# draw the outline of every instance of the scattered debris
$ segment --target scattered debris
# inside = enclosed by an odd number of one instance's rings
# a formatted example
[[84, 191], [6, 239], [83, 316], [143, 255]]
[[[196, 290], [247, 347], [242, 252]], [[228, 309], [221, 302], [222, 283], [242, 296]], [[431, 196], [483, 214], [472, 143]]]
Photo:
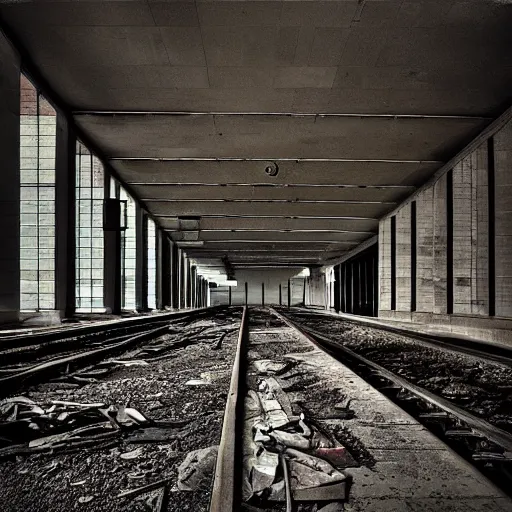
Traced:
[[143, 449], [142, 448], [139, 448], [120, 454], [120, 458], [124, 460], [130, 460], [138, 458], [143, 453]]
[[177, 486], [180, 491], [193, 491], [209, 485], [214, 471], [218, 452], [218, 445], [206, 448], [189, 452], [184, 460], [178, 469], [178, 479]]
[[70, 401], [55, 400], [39, 403], [22, 396], [7, 399], [0, 402], [0, 441], [4, 445], [0, 450], [0, 457], [35, 453], [47, 450], [64, 450], [95, 445], [100, 442], [120, 438], [120, 429], [133, 428], [149, 425], [150, 421], [136, 409], [122, 406], [106, 406], [103, 402], [91, 403], [82, 403]]
[[[292, 511], [292, 501], [316, 501], [320, 502], [333, 501], [332, 510], [336, 511], [340, 502], [346, 499], [346, 484], [347, 476], [339, 470], [357, 464], [348, 450], [335, 439], [322, 431], [319, 425], [308, 421], [303, 413], [293, 414], [297, 410], [280, 384], [294, 365], [265, 359], [252, 361], [252, 371], [257, 373], [258, 380], [253, 376], [248, 377], [249, 388], [245, 401], [245, 419], [243, 440], [244, 468], [242, 483], [242, 497], [245, 503], [258, 503], [262, 500], [286, 502], [286, 511]], [[277, 378], [271, 374], [282, 376]]]
[[134, 489], [127, 490], [120, 493], [117, 497], [120, 498], [132, 498], [161, 488], [168, 485], [172, 479], [170, 476], [166, 478], [162, 479], [141, 487]]
[[191, 379], [185, 383], [185, 385], [192, 386], [200, 386], [211, 385], [211, 382], [201, 379]]
[[70, 485], [71, 486], [78, 486], [82, 485], [86, 483], [86, 480], [82, 480], [82, 481], [75, 482], [71, 482]]
[[137, 366], [146, 366], [150, 364], [147, 361], [143, 360], [125, 360], [119, 359], [121, 360], [109, 360], [108, 363], [109, 363], [126, 366], [126, 367]]

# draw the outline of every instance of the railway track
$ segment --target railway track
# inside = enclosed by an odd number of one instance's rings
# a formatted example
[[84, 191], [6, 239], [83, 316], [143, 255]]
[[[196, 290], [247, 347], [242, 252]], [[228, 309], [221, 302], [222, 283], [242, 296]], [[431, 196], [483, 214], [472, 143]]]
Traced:
[[202, 308], [200, 309], [158, 314], [105, 322], [97, 322], [82, 326], [74, 327], [64, 327], [27, 333], [10, 332], [6, 335], [0, 335], [0, 357], [12, 352], [21, 353], [37, 350], [40, 346], [49, 346], [55, 344], [61, 347], [67, 343], [92, 342], [96, 341], [96, 337], [102, 338], [106, 335], [113, 336], [119, 336], [123, 334], [134, 334], [170, 321], [185, 321], [202, 316], [220, 308]]
[[[456, 451], [509, 494], [511, 494], [512, 478], [512, 434], [500, 428], [456, 405], [441, 396], [411, 382], [369, 359], [344, 346], [334, 338], [300, 323], [286, 313], [274, 311], [277, 316], [290, 326], [300, 331], [309, 339], [351, 369], [378, 390], [410, 414]], [[479, 353], [480, 358], [484, 358], [484, 354]]]
[[[376, 325], [369, 322], [363, 324], [369, 328], [387, 332], [413, 339], [424, 346], [434, 348], [439, 348], [456, 353], [468, 355], [486, 362], [492, 361], [512, 368], [512, 349], [504, 346], [485, 343], [474, 340], [459, 338], [452, 336], [443, 336], [421, 333], [389, 325], [381, 324]], [[313, 311], [308, 311], [294, 310], [292, 315], [296, 318], [312, 319], [313, 318], [325, 321], [330, 319], [336, 321], [340, 320], [348, 324], [359, 325], [363, 325], [362, 321], [343, 318], [326, 313], [317, 313]]]
[[[77, 500], [91, 500], [91, 510], [131, 510], [150, 498], [153, 511], [207, 510], [210, 492], [188, 492], [190, 473], [181, 467], [195, 450], [205, 447], [209, 450], [218, 443], [240, 319], [240, 308], [212, 308], [204, 314], [191, 311], [172, 322], [153, 324], [133, 335], [122, 334], [118, 339], [70, 355], [66, 352], [0, 377], [2, 393], [10, 396], [0, 403], [2, 417], [0, 424], [0, 510], [33, 511], [43, 509], [58, 512], [76, 507]], [[39, 478], [50, 466], [60, 473], [58, 478]], [[180, 482], [180, 493], [170, 493], [171, 482]], [[52, 497], [61, 492], [58, 501]]]
[[[85, 393], [71, 390], [68, 400], [87, 397], [91, 402], [104, 402], [105, 389], [116, 388], [115, 381], [104, 380], [110, 364], [120, 362], [142, 364], [155, 363], [141, 368], [135, 379], [148, 387], [147, 396], [161, 390], [160, 379], [170, 379], [165, 393], [172, 393], [173, 386], [181, 386], [179, 394], [168, 395], [169, 419], [151, 421], [137, 431], [112, 432], [106, 441], [115, 445], [137, 442], [163, 432], [172, 439], [182, 436], [200, 435], [195, 448], [217, 443], [215, 429], [222, 430], [211, 487], [203, 495], [170, 493], [169, 488], [176, 477], [166, 469], [161, 469], [153, 482], [121, 492], [118, 499], [131, 500], [154, 488], [161, 491], [162, 499], [153, 511], [176, 510], [275, 512], [341, 510], [351, 487], [350, 478], [339, 468], [356, 467], [356, 483], [360, 485], [363, 477], [357, 468], [373, 467], [372, 455], [356, 439], [332, 426], [341, 418], [352, 420], [350, 406], [341, 404], [348, 396], [328, 384], [334, 380], [324, 361], [328, 353], [385, 395], [456, 450], [487, 476], [508, 492], [512, 481], [509, 469], [512, 450], [512, 436], [479, 418], [340, 345], [323, 333], [296, 323], [286, 315], [271, 309], [254, 309], [245, 307], [239, 327], [239, 312], [217, 310], [216, 315], [203, 320], [191, 311], [172, 324], [146, 324], [145, 329], [132, 335], [125, 332], [107, 343], [75, 354], [58, 353], [45, 360], [0, 375], [3, 392], [42, 382], [67, 382], [77, 376], [83, 381], [92, 376], [92, 382]], [[304, 489], [297, 486], [297, 460], [304, 456], [317, 460], [312, 465], [332, 463], [320, 484]], [[252, 421], [250, 400], [259, 394], [262, 410], [279, 423], [266, 428], [247, 429], [247, 421]], [[222, 396], [209, 387], [201, 388], [205, 364], [213, 376], [221, 364], [224, 369], [217, 375], [225, 375]], [[247, 435], [256, 432], [259, 437], [261, 462], [248, 471]], [[139, 386], [131, 383], [130, 391], [126, 391], [122, 371], [116, 396], [132, 396]], [[160, 362], [170, 364], [178, 351], [183, 357], [182, 362], [168, 370], [159, 369]], [[359, 386], [360, 404], [370, 404], [365, 387]], [[187, 356], [188, 350], [178, 350], [189, 345], [198, 362], [195, 368]], [[216, 347], [231, 332], [230, 345], [219, 352]], [[273, 475], [266, 489], [262, 483], [269, 479], [264, 464], [270, 464]], [[190, 449], [185, 437], [181, 437], [184, 447], [179, 448], [185, 455]], [[202, 422], [219, 417], [211, 426], [202, 427]], [[155, 448], [154, 460], [164, 461]], [[205, 405], [216, 403], [213, 414]], [[171, 463], [175, 472], [181, 458]], [[201, 505], [206, 497], [210, 504], [205, 508]], [[291, 441], [301, 448], [296, 449], [287, 444]], [[425, 450], [425, 456], [430, 459], [432, 451]], [[364, 416], [365, 406], [356, 413]], [[329, 357], [332, 365], [342, 366]], [[97, 458], [106, 457], [98, 450]], [[113, 511], [119, 506], [112, 500]], [[238, 335], [235, 348], [235, 329]], [[258, 472], [260, 480], [253, 480]]]
[[[23, 346], [17, 347], [5, 348], [5, 339], [0, 338], [0, 359], [2, 363], [0, 370], [0, 396], [6, 396], [15, 392], [23, 387], [58, 377], [64, 373], [69, 374], [99, 362], [108, 357], [115, 356], [153, 340], [157, 340], [162, 336], [168, 334], [176, 334], [179, 340], [168, 343], [167, 350], [179, 348], [199, 337], [204, 329], [193, 330], [184, 337], [180, 335], [181, 330], [189, 323], [213, 312], [206, 309], [178, 313], [158, 315], [143, 318], [112, 323], [39, 333], [20, 338], [8, 337], [9, 346], [18, 341]], [[149, 347], [149, 353], [144, 356], [153, 359], [158, 357], [158, 350]]]
[[[267, 315], [245, 308], [238, 340], [237, 354], [231, 380], [210, 505], [209, 512], [268, 511], [324, 510], [343, 510], [336, 505], [347, 498], [341, 484], [336, 490], [338, 498], [328, 486], [313, 487], [303, 494], [297, 489], [296, 472], [292, 483], [289, 472], [290, 456], [286, 453], [296, 453], [288, 447], [262, 440], [265, 449], [263, 459], [267, 461], [279, 456], [279, 469], [275, 469], [274, 489], [279, 478], [284, 480], [284, 489], [279, 502], [272, 501], [273, 491], [259, 491], [248, 500], [247, 481], [254, 477], [255, 469], [249, 470], [247, 466], [247, 428], [244, 424], [251, 409], [250, 399], [254, 383], [264, 381], [273, 372], [260, 374], [255, 382], [254, 358], [271, 358], [271, 347], [275, 347], [276, 363], [297, 360], [296, 354], [289, 358], [286, 354], [297, 350], [298, 346], [286, 342], [286, 336], [304, 337], [310, 342], [339, 361], [405, 411], [468, 461], [480, 472], [509, 494], [512, 482], [511, 466], [512, 446], [512, 435], [454, 405], [447, 400], [416, 385], [331, 340], [329, 336], [292, 321], [287, 315], [270, 308], [266, 309]], [[306, 425], [315, 425], [321, 436], [334, 434], [326, 427], [331, 418], [352, 418], [348, 407], [340, 412], [336, 407], [336, 390], [322, 387], [318, 392], [305, 391], [308, 403], [298, 402], [288, 407], [289, 419], [300, 413]], [[310, 388], [315, 389], [315, 380], [292, 362], [288, 368], [277, 374], [275, 378], [291, 396]], [[372, 456], [349, 436], [343, 439], [343, 446], [349, 446], [352, 453], [358, 453], [358, 465], [372, 466]], [[255, 321], [259, 325], [269, 341], [255, 342], [252, 338]], [[289, 400], [281, 390], [273, 397], [285, 403]], [[296, 434], [284, 435], [285, 444], [294, 436], [293, 443], [298, 443]], [[309, 454], [316, 453], [309, 443], [309, 448], [301, 447]], [[297, 357], [308, 365], [309, 356]], [[296, 427], [287, 426], [288, 432], [296, 432]], [[280, 432], [271, 427], [268, 434], [272, 437], [272, 432]], [[426, 449], [425, 456], [430, 457], [432, 452]], [[400, 488], [401, 483], [397, 482], [392, 489]], [[400, 427], [407, 429], [407, 422]], [[254, 355], [261, 350], [263, 355]], [[450, 489], [445, 494], [450, 497]]]

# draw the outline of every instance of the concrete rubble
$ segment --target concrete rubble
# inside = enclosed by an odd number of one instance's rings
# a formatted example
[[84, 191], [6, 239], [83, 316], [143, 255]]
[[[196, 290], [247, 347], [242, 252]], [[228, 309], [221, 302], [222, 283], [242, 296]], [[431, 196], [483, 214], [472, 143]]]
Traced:
[[[354, 461], [348, 451], [335, 440], [328, 437], [302, 414], [298, 415], [293, 414], [292, 405], [286, 393], [273, 375], [281, 374], [289, 369], [289, 363], [265, 360], [252, 361], [252, 368], [258, 377], [256, 389], [249, 387], [245, 400], [245, 418], [243, 440], [244, 468], [242, 494], [244, 503], [262, 502], [289, 501], [291, 497], [296, 501], [333, 501], [332, 507], [325, 510], [341, 510], [336, 505], [347, 499], [347, 476], [339, 469]], [[291, 491], [291, 496], [286, 495], [287, 480]], [[282, 466], [286, 464], [286, 472]]]

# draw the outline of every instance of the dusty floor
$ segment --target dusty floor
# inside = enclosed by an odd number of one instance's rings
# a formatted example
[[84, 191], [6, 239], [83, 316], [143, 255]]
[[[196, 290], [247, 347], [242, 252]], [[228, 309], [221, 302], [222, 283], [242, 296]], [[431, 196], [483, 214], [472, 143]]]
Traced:
[[[152, 510], [149, 503], [151, 495], [129, 498], [118, 498], [119, 493], [168, 478], [169, 486], [168, 512], [199, 512], [208, 510], [209, 485], [205, 485], [197, 491], [177, 491], [176, 486], [178, 468], [188, 452], [218, 444], [237, 339], [237, 328], [242, 314], [237, 308], [219, 327], [232, 327], [218, 348], [214, 338], [207, 338], [152, 359], [146, 354], [149, 364], [144, 366], [116, 367], [104, 377], [84, 379], [91, 382], [79, 384], [71, 379], [64, 383], [42, 384], [21, 394], [40, 404], [58, 400], [86, 403], [97, 402], [135, 408], [153, 422], [148, 428], [129, 429], [107, 444], [80, 450], [75, 453], [50, 453], [0, 458], [0, 510], [7, 512], [55, 512], [79, 510], [103, 512]], [[193, 323], [180, 334], [169, 335], [158, 340], [153, 345], [178, 341], [193, 327]], [[126, 358], [142, 359], [144, 354], [133, 351]], [[146, 435], [146, 440], [137, 439], [135, 434]], [[191, 380], [199, 380], [203, 382], [185, 384]], [[126, 459], [120, 456], [130, 452]]]

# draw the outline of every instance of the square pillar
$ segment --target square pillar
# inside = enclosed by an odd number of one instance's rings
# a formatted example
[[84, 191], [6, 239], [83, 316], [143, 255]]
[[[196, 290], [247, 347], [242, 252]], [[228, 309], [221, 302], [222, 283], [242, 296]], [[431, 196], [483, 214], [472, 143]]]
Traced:
[[74, 316], [76, 305], [76, 223], [76, 138], [64, 115], [58, 112], [57, 117], [55, 172], [56, 176], [55, 189], [55, 305], [61, 316], [68, 318]]
[[20, 298], [20, 149], [20, 59], [11, 46], [0, 34], [0, 98], [0, 153], [2, 160], [2, 181], [0, 189], [0, 228], [2, 235], [2, 249], [0, 253], [0, 323], [16, 322], [19, 316]]

